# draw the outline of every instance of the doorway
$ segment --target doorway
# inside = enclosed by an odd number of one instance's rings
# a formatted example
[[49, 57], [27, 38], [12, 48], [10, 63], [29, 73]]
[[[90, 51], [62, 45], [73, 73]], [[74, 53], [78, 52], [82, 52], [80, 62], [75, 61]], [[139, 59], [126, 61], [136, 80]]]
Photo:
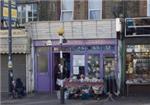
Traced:
[[[59, 70], [60, 58], [60, 54], [58, 53], [54, 53], [53, 56], [53, 89], [56, 90], [57, 86], [56, 82]], [[70, 66], [71, 68], [70, 63], [70, 53], [63, 53], [63, 63], [64, 61], [63, 68], [63, 74], [65, 78], [69, 78], [70, 76]]]

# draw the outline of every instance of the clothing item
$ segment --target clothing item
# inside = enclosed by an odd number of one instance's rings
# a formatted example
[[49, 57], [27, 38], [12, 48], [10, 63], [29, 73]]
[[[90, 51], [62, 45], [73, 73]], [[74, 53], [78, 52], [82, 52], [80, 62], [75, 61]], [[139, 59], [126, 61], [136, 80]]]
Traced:
[[106, 90], [107, 94], [109, 92], [113, 94], [113, 93], [117, 92], [117, 85], [115, 77], [107, 77], [109, 78], [105, 78]]

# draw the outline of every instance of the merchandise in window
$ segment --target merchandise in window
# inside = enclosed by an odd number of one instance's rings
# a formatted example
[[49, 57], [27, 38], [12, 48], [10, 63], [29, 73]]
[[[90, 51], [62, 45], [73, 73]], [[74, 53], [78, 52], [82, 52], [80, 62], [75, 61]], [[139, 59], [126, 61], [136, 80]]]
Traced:
[[115, 72], [116, 70], [115, 65], [116, 67], [116, 62], [115, 58], [110, 56], [111, 57], [107, 56], [104, 58], [104, 72], [105, 78], [111, 77], [115, 77]]
[[[150, 52], [149, 48], [150, 50], [150, 45], [135, 45], [131, 47], [129, 46], [127, 46], [126, 64], [126, 74], [127, 84], [128, 82], [133, 83], [150, 83]], [[132, 51], [131, 49], [132, 47]]]
[[88, 56], [88, 61], [87, 59], [88, 65], [88, 77], [93, 78], [99, 78], [100, 76], [100, 59], [99, 61], [100, 58], [98, 54], [92, 54]]

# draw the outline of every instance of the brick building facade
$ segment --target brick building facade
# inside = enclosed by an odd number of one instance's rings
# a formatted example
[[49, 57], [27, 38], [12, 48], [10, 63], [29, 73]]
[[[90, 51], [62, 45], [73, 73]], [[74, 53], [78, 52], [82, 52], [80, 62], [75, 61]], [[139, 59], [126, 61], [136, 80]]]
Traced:
[[[102, 0], [102, 10], [100, 14], [102, 14], [102, 18], [101, 18], [98, 20], [105, 19], [109, 19], [118, 17], [119, 15], [123, 13], [124, 10], [126, 17], [140, 17], [147, 16], [147, 0], [127, 0], [129, 1], [123, 0], [125, 1], [119, 0]], [[37, 5], [37, 21], [47, 21], [60, 20], [61, 18], [62, 5], [61, 0], [45, 0], [47, 1], [39, 0], [24, 0], [20, 1], [18, 0], [18, 5], [32, 3], [36, 3]], [[73, 20], [85, 20], [89, 19], [89, 1], [91, 0], [74, 0], [73, 3]]]

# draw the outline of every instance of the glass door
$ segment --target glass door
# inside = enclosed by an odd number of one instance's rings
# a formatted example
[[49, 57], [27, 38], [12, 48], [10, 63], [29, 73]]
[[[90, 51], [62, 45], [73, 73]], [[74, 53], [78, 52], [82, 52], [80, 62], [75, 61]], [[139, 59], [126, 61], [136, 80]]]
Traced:
[[118, 88], [116, 78], [116, 73], [115, 75], [116, 71], [116, 61], [114, 56], [107, 55], [109, 56], [105, 56], [104, 59], [104, 65], [103, 63], [104, 71], [104, 78], [105, 84], [106, 88], [105, 86], [106, 91], [105, 91], [107, 95], [109, 93], [116, 94]]
[[115, 63], [116, 65], [115, 61], [116, 63], [115, 58], [116, 57], [110, 56], [105, 56], [104, 59], [104, 65], [103, 63], [104, 69], [103, 67], [104, 71], [104, 77], [106, 78], [111, 76], [115, 76], [116, 67]]

